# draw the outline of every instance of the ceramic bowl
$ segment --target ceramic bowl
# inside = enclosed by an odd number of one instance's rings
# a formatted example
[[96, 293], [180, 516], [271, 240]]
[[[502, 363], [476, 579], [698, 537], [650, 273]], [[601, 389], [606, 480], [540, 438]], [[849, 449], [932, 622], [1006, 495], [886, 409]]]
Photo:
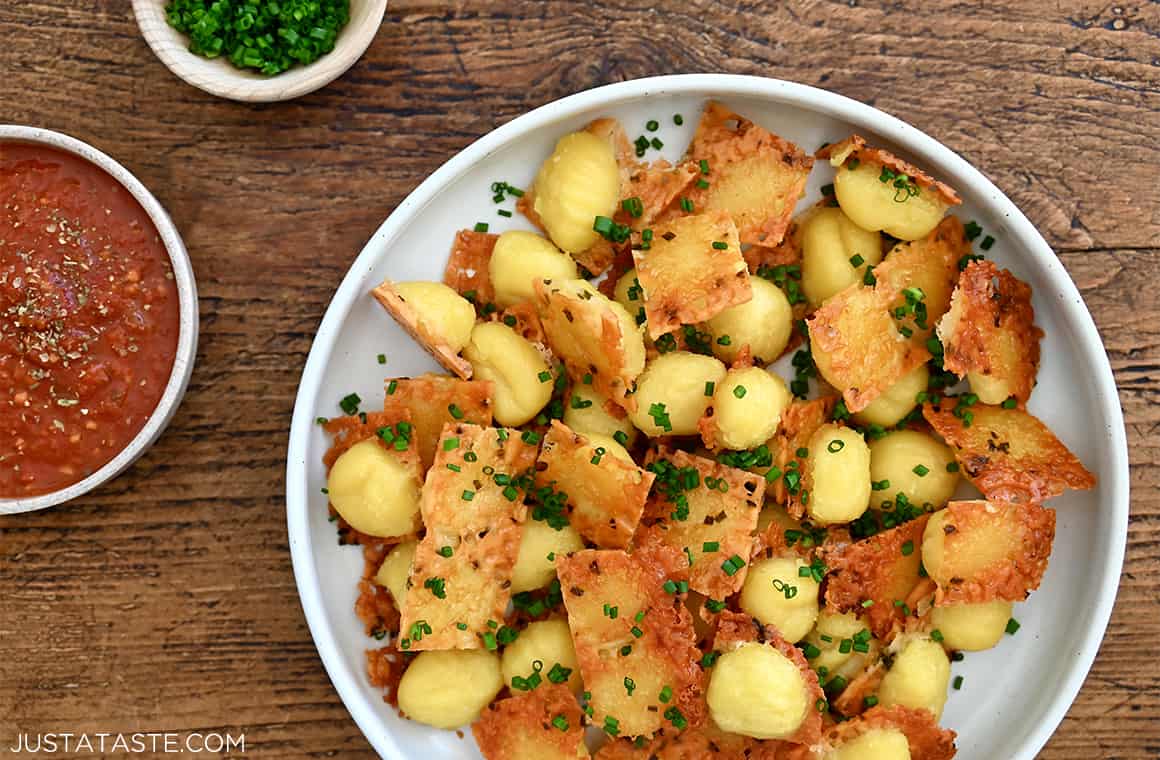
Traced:
[[[951, 672], [964, 677], [961, 690], [951, 690], [941, 724], [958, 731], [959, 760], [1031, 760], [1053, 732], [1081, 687], [1104, 633], [1119, 582], [1128, 520], [1128, 464], [1123, 419], [1112, 374], [1100, 337], [1076, 287], [1049, 246], [1022, 213], [983, 174], [942, 144], [893, 116], [828, 91], [778, 80], [724, 75], [689, 75], [631, 81], [595, 89], [543, 106], [500, 127], [450, 159], [398, 205], [366, 245], [335, 294], [318, 331], [301, 380], [290, 435], [287, 474], [289, 540], [302, 604], [321, 658], [342, 699], [374, 748], [385, 758], [478, 758], [473, 740], [401, 719], [367, 680], [364, 651], [382, 645], [367, 637], [353, 610], [363, 559], [357, 548], [339, 546], [327, 514], [326, 475], [321, 459], [330, 442], [314, 418], [339, 414], [338, 401], [349, 392], [360, 393], [366, 409], [381, 408], [384, 378], [439, 370], [367, 294], [382, 278], [440, 280], [455, 231], [485, 220], [495, 233], [527, 223], [498, 216], [489, 185], [500, 179], [526, 188], [558, 138], [603, 115], [619, 118], [632, 138], [645, 132], [646, 121], [657, 119], [665, 158], [676, 160], [690, 140], [704, 102], [713, 98], [810, 151], [855, 132], [898, 153], [958, 189], [965, 202], [954, 211], [964, 220], [976, 220], [997, 241], [987, 255], [1031, 284], [1037, 321], [1044, 330], [1043, 360], [1030, 406], [1100, 479], [1097, 488], [1050, 500], [1058, 518], [1055, 546], [1042, 587], [1014, 612], [1023, 627], [990, 651], [968, 654]], [[828, 165], [815, 166], [799, 210], [813, 204], [834, 174]], [[385, 368], [375, 360], [380, 352], [388, 356]]]
[[388, 0], [350, 0], [350, 21], [338, 36], [334, 50], [308, 65], [295, 67], [276, 76], [267, 76], [238, 69], [224, 58], [208, 59], [189, 52], [189, 39], [168, 24], [165, 12], [167, 0], [133, 0], [133, 9], [142, 33], [157, 57], [177, 76], [193, 86], [220, 97], [245, 102], [272, 102], [292, 99], [322, 88], [346, 72], [366, 51], [382, 23]]
[[154, 443], [168, 425], [184, 396], [196, 357], [198, 329], [198, 309], [197, 288], [191, 264], [183, 240], [167, 212], [143, 184], [122, 165], [101, 151], [75, 138], [49, 130], [15, 125], [0, 125], [0, 141], [36, 144], [74, 154], [99, 167], [121, 184], [143, 208], [158, 231], [170, 259], [179, 296], [179, 334], [174, 363], [165, 389], [157, 406], [142, 428], [126, 447], [105, 465], [81, 481], [54, 492], [21, 498], [0, 498], [0, 514], [12, 514], [49, 508], [82, 496], [117, 476], [126, 469]]

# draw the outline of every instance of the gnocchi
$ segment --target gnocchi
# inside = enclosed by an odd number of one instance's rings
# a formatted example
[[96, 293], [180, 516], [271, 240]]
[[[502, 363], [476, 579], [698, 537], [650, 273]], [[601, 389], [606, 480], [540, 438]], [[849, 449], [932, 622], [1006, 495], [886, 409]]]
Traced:
[[713, 413], [714, 437], [718, 445], [727, 449], [740, 450], [755, 447], [771, 438], [778, 426], [782, 414], [791, 401], [791, 395], [783, 380], [759, 367], [729, 370], [721, 381], [716, 384], [712, 401]]
[[835, 195], [841, 209], [854, 224], [866, 230], [882, 230], [893, 237], [903, 240], [916, 240], [925, 236], [935, 228], [948, 209], [948, 205], [935, 194], [909, 183], [917, 192], [911, 196], [906, 188], [897, 188], [892, 181], [883, 181], [883, 167], [869, 162], [860, 162], [851, 169], [851, 162], [846, 162], [837, 171], [834, 181]]
[[772, 647], [755, 641], [742, 644], [734, 650], [720, 655], [713, 669], [706, 695], [710, 713], [715, 723], [725, 731], [761, 739], [780, 739], [793, 735], [802, 724], [813, 705], [803, 676], [795, 663]]
[[710, 405], [717, 384], [723, 380], [728, 370], [718, 359], [682, 351], [676, 351], [659, 356], [648, 363], [638, 379], [635, 394], [636, 408], [629, 416], [634, 426], [649, 437], [667, 436], [695, 435], [699, 432], [698, 423]]
[[520, 633], [518, 638], [504, 649], [501, 662], [504, 683], [515, 690], [522, 690], [518, 685], [527, 683], [527, 679], [532, 679], [534, 674], [539, 674], [541, 683], [555, 682], [564, 683], [574, 692], [579, 692], [582, 686], [578, 661], [567, 620], [557, 618], [529, 623]]
[[353, 445], [335, 461], [328, 476], [327, 487], [330, 502], [346, 522], [362, 533], [387, 538], [409, 535], [415, 531], [419, 513], [420, 487], [414, 472], [389, 452], [375, 439], [368, 439]]
[[822, 760], [912, 760], [907, 736], [895, 728], [870, 729], [825, 754]]
[[774, 625], [785, 639], [792, 642], [801, 640], [813, 627], [819, 613], [818, 595], [819, 585], [810, 575], [802, 576], [799, 571], [810, 566], [800, 558], [771, 558], [757, 561], [751, 565], [740, 595], [741, 609], [765, 625]]
[[412, 720], [439, 728], [451, 729], [466, 725], [478, 719], [482, 711], [496, 696], [504, 685], [498, 654], [483, 650], [452, 650], [422, 651], [408, 667], [398, 685], [398, 704], [401, 711]]
[[490, 381], [494, 384], [493, 401], [495, 421], [507, 426], [517, 426], [528, 422], [550, 401], [553, 388], [552, 374], [546, 361], [532, 344], [509, 327], [497, 322], [478, 323], [472, 332], [470, 341], [462, 353], [471, 364], [476, 378]]
[[864, 425], [877, 425], [883, 428], [887, 428], [895, 426], [918, 405], [919, 394], [927, 390], [931, 374], [926, 364], [920, 364], [901, 378], [861, 410], [854, 414], [854, 419]]
[[814, 210], [801, 225], [802, 266], [802, 289], [810, 304], [816, 307], [838, 292], [853, 284], [863, 280], [867, 267], [878, 264], [883, 258], [881, 237], [877, 231], [871, 231], [855, 224], [840, 208], [825, 207]]
[[557, 529], [542, 521], [530, 520], [525, 523], [517, 558], [512, 572], [511, 589], [514, 594], [547, 587], [556, 576], [554, 563], [556, 555], [561, 556], [584, 548], [584, 542], [574, 527], [567, 525]]
[[591, 438], [594, 434], [617, 439], [625, 446], [630, 446], [635, 442], [638, 432], [624, 412], [615, 415], [609, 411], [608, 398], [588, 385], [581, 384], [573, 386], [570, 399], [565, 406], [563, 420], [566, 425], [576, 432]]
[[855, 520], [863, 514], [869, 505], [871, 489], [870, 451], [863, 437], [853, 429], [832, 424], [826, 424], [816, 430], [810, 438], [808, 449], [808, 461], [810, 489], [806, 506], [807, 512], [814, 521], [824, 525]]
[[986, 602], [971, 603], [934, 607], [931, 614], [931, 624], [941, 635], [945, 646], [953, 650], [980, 651], [992, 648], [998, 643], [1004, 634], [1012, 616], [1013, 603], [1005, 600], [993, 600]]
[[871, 478], [879, 487], [879, 491], [889, 498], [894, 498], [896, 494], [904, 494], [909, 503], [930, 509], [941, 508], [952, 498], [959, 481], [959, 469], [952, 452], [943, 442], [926, 433], [913, 430], [899, 430], [891, 433], [869, 444]]
[[757, 365], [772, 362], [784, 353], [791, 337], [794, 317], [792, 308], [786, 295], [779, 287], [761, 277], [755, 277], [750, 279], [752, 298], [747, 302], [730, 307], [710, 318], [705, 325], [712, 338], [712, 348], [714, 355], [725, 362], [733, 362], [746, 346]]
[[612, 217], [619, 201], [620, 178], [618, 165], [610, 143], [586, 131], [579, 131], [559, 139], [553, 152], [540, 168], [533, 186], [533, 208], [551, 239], [560, 249], [571, 254], [586, 250], [599, 240], [600, 236], [593, 228], [593, 221], [596, 216]]
[[575, 279], [578, 273], [575, 261], [542, 236], [528, 231], [513, 230], [505, 232], [498, 237], [489, 262], [489, 275], [494, 292], [495, 302], [499, 308], [507, 308], [517, 303], [532, 300], [535, 294], [533, 283], [537, 279]]
[[893, 705], [930, 710], [936, 719], [940, 718], [947, 698], [947, 689], [950, 678], [950, 660], [942, 646], [928, 637], [914, 637], [904, 642], [895, 656], [893, 664], [883, 678], [878, 691], [879, 704], [888, 707]]
[[412, 540], [397, 545], [388, 553], [375, 575], [375, 582], [389, 590], [397, 608], [401, 611], [405, 600], [408, 586], [408, 580], [418, 541]]
[[420, 322], [433, 334], [441, 337], [452, 352], [460, 352], [469, 341], [475, 321], [475, 309], [469, 302], [445, 284], [434, 282], [413, 281], [394, 283], [395, 290], [409, 305], [417, 311]]

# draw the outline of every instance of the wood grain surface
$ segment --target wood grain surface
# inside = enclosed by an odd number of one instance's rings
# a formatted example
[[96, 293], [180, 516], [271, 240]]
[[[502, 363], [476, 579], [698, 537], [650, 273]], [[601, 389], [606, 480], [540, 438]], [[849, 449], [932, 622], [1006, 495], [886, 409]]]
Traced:
[[469, 142], [534, 106], [599, 84], [661, 73], [716, 71], [769, 75], [815, 84], [871, 103], [918, 125], [983, 169], [1037, 224], [1079, 285], [1107, 344], [1126, 416], [1132, 465], [1132, 518], [1122, 585], [1107, 638], [1079, 699], [1041, 757], [1055, 759], [1160, 757], [1160, 668], [1153, 657], [1160, 634], [1160, 305], [1155, 283], [1160, 257], [1160, 6], [1155, 2], [1068, 2], [1064, 0], [881, 2], [866, 0], [779, 2], [692, 0], [653, 8], [639, 0], [490, 0], [444, 3], [392, 0], [385, 24], [364, 59], [335, 84], [295, 102], [255, 107], [219, 100], [181, 83], [157, 61], [139, 35], [127, 0], [19, 0], [0, 3], [0, 120], [64, 130], [112, 154], [138, 175], [170, 211], [187, 240], [201, 289], [201, 345], [189, 394], [168, 433], [130, 472], [86, 499], [48, 512], [0, 519], [0, 754], [18, 731], [244, 730], [248, 757], [374, 756], [331, 687], [311, 642], [295, 592], [284, 521], [283, 472], [288, 423], [300, 372], [323, 310], [351, 261], [382, 219], [424, 177]]

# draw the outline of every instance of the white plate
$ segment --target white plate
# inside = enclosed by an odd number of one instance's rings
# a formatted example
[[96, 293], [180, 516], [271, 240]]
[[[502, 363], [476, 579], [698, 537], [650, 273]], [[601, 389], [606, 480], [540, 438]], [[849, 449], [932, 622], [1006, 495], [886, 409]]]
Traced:
[[[375, 749], [386, 758], [479, 758], [474, 741], [399, 718], [366, 679], [364, 651], [377, 643], [365, 637], [352, 609], [363, 558], [357, 548], [338, 547], [334, 527], [327, 519], [322, 456], [329, 443], [314, 418], [339, 414], [337, 401], [349, 392], [360, 393], [366, 409], [380, 408], [384, 378], [435, 370], [435, 365], [367, 294], [382, 278], [439, 280], [455, 230], [486, 220], [494, 232], [526, 224], [497, 216], [489, 185], [498, 179], [526, 187], [557, 138], [600, 116], [616, 116], [634, 138], [651, 118], [660, 121], [665, 158], [676, 159], [691, 137], [704, 101], [714, 98], [809, 151], [855, 131], [913, 161], [960, 191], [965, 203], [956, 213], [979, 222], [997, 241], [988, 255], [1032, 284], [1037, 322], [1046, 332], [1039, 378], [1030, 406], [1099, 478], [1097, 489], [1052, 500], [1058, 519], [1054, 552], [1042, 588], [1015, 609], [1023, 628], [986, 653], [970, 654], [951, 671], [964, 677], [962, 691], [951, 691], [942, 724], [957, 731], [961, 760], [1030, 759], [1046, 743], [1080, 688], [1098, 648], [1112, 608], [1122, 563], [1128, 518], [1128, 464], [1123, 422], [1113, 377], [1099, 336], [1077, 289], [1047, 244], [1018, 209], [987, 179], [950, 150], [914, 128], [874, 108], [822, 90], [777, 80], [727, 75], [686, 75], [639, 80], [598, 88], [543, 106], [493, 131], [448, 161], [399, 205], [365, 247], [340, 286], [324, 318], [306, 364], [294, 412], [288, 455], [287, 500], [290, 545], [302, 604], [320, 656], [343, 701]], [[833, 172], [822, 164], [814, 170], [801, 209], [814, 202]], [[386, 368], [376, 363], [379, 352], [389, 356]], [[684, 126], [674, 126], [672, 114], [683, 114]]]

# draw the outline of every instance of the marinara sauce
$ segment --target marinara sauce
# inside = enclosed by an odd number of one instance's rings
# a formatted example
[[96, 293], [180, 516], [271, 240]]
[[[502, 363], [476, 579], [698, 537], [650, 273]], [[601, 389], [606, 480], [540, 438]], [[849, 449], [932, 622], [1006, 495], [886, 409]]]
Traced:
[[172, 370], [179, 332], [179, 298], [168, 254], [148, 214], [121, 184], [98, 167], [77, 156], [39, 146], [0, 142], [0, 497], [21, 497], [54, 491], [84, 479], [119, 453], [142, 428], [162, 396]]

